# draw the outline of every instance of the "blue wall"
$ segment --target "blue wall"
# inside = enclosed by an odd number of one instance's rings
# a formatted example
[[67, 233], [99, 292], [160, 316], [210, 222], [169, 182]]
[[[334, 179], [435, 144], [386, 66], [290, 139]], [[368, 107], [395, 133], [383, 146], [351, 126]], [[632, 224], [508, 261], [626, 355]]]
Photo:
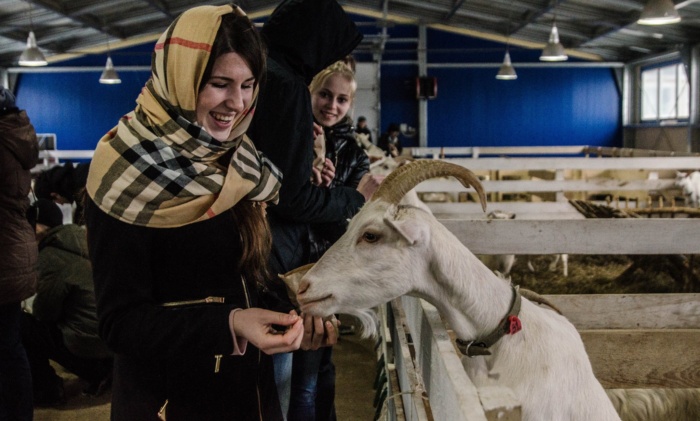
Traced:
[[[428, 76], [437, 78], [437, 97], [428, 101], [428, 146], [546, 146], [569, 145], [622, 146], [621, 96], [616, 84], [614, 72], [611, 68], [574, 68], [570, 67], [544, 68], [518, 68], [518, 63], [539, 62], [540, 51], [510, 47], [511, 58], [518, 75], [518, 80], [508, 81], [494, 79], [498, 68], [457, 68], [438, 65], [446, 63], [502, 62], [506, 46], [501, 44], [429, 29], [427, 33], [428, 57]], [[419, 72], [416, 65], [387, 64], [381, 68], [381, 132], [392, 122], [403, 123], [418, 127], [418, 108], [415, 89], [415, 79]], [[387, 44], [386, 60], [415, 60], [416, 56], [406, 53], [406, 44]], [[416, 27], [392, 27], [398, 37], [417, 37]], [[417, 146], [419, 139], [401, 139], [404, 145]], [[569, 62], [582, 61], [570, 57]]]
[[[519, 68], [518, 63], [538, 61], [539, 51], [510, 47], [510, 53], [519, 78], [514, 81], [495, 80], [496, 68], [452, 68], [438, 65], [428, 68], [428, 76], [436, 77], [438, 82], [437, 98], [428, 100], [428, 146], [532, 146], [567, 145], [622, 146], [621, 113], [621, 99], [612, 69], [602, 68]], [[103, 85], [98, 83], [100, 72], [72, 73], [29, 73], [19, 75], [16, 94], [19, 106], [26, 109], [38, 132], [56, 133], [59, 149], [92, 149], [101, 136], [115, 125], [120, 117], [134, 108], [136, 97], [150, 75], [147, 71], [119, 71], [122, 83], [118, 85]], [[416, 64], [391, 64], [390, 61], [413, 61], [417, 59], [415, 43], [387, 43], [381, 71], [381, 132], [393, 121], [418, 127], [418, 101], [416, 97], [415, 78], [419, 75]], [[428, 63], [502, 62], [505, 45], [430, 29], [427, 33]], [[111, 53], [117, 67], [130, 65], [149, 66], [153, 43]], [[52, 66], [104, 66], [106, 55], [95, 55]], [[397, 25], [389, 29], [390, 38], [416, 38], [418, 34], [417, 26]], [[418, 136], [402, 140], [405, 146], [418, 146]], [[366, 33], [376, 33], [377, 27], [359, 26]], [[357, 56], [359, 62], [371, 57]]]
[[[118, 72], [123, 83], [112, 85], [100, 84], [99, 79], [102, 71], [73, 73], [31, 73], [21, 74], [18, 81], [16, 92], [18, 106], [27, 110], [28, 115], [38, 133], [56, 133], [58, 149], [69, 150], [91, 150], [105, 133], [117, 124], [120, 117], [134, 109], [136, 98], [150, 76], [150, 71], [128, 71]], [[115, 66], [149, 66], [153, 44], [112, 52], [112, 56]], [[51, 67], [84, 66], [104, 66], [107, 55], [96, 55], [64, 62]]]

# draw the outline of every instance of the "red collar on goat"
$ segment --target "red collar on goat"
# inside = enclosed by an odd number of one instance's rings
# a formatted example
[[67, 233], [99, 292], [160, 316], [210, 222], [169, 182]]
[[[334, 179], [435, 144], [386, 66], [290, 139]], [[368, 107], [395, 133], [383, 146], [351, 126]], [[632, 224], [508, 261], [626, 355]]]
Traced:
[[513, 294], [513, 298], [510, 309], [506, 316], [502, 319], [497, 328], [484, 338], [468, 341], [460, 339], [456, 339], [457, 346], [462, 354], [471, 357], [483, 355], [492, 355], [488, 348], [492, 346], [504, 336], [507, 334], [514, 334], [521, 330], [521, 322], [518, 317], [521, 305], [521, 296], [518, 286], [512, 286]]

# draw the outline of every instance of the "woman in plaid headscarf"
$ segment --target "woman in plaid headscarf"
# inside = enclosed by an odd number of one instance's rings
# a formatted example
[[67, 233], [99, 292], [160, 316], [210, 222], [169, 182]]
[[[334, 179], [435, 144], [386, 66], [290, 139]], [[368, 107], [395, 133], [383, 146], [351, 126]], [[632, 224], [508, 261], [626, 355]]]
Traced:
[[[154, 419], [157, 413], [168, 420], [281, 419], [269, 354], [297, 350], [304, 335], [300, 317], [261, 309], [257, 290], [267, 277], [265, 269], [271, 241], [264, 214], [264, 203], [277, 201], [281, 175], [244, 135], [254, 112], [258, 84], [265, 67], [265, 52], [256, 29], [239, 8], [230, 6], [199, 6], [184, 12], [161, 36], [152, 55], [152, 76], [137, 99], [137, 107], [100, 140], [96, 148], [86, 187], [89, 196], [86, 213], [90, 256], [92, 260], [101, 336], [116, 354], [112, 404], [112, 420]], [[285, 332], [276, 332], [271, 325], [285, 327]]]

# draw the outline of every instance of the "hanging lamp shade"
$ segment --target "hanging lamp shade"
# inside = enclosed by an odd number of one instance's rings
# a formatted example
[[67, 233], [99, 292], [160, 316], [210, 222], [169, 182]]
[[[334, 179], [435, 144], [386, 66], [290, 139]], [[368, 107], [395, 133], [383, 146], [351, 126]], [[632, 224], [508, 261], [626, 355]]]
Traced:
[[566, 61], [568, 58], [563, 46], [560, 42], [557, 28], [555, 24], [553, 24], [548, 43], [544, 48], [540, 57], [540, 61]]
[[105, 84], [118, 84], [122, 82], [114, 67], [111, 57], [108, 57], [107, 59], [105, 68], [99, 80], [100, 83]]
[[18, 64], [21, 66], [29, 66], [33, 67], [40, 66], [44, 66], [48, 64], [42, 52], [38, 48], [34, 32], [30, 31], [28, 36], [26, 49], [24, 50], [19, 59]]
[[500, 66], [498, 74], [496, 75], [496, 79], [503, 80], [513, 80], [517, 79], [517, 75], [515, 70], [512, 65], [510, 56], [508, 51], [506, 51], [502, 65]]
[[638, 24], [647, 25], [662, 25], [676, 23], [681, 20], [680, 16], [677, 11], [672, 0], [648, 0], [637, 22]]

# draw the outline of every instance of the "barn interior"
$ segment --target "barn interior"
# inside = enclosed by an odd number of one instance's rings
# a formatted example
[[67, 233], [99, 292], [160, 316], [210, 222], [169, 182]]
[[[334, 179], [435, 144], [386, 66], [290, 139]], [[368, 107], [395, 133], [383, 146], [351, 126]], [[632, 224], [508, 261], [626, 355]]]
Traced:
[[[651, 419], [700, 420], [700, 360], [696, 351], [700, 340], [700, 232], [698, 203], [680, 181], [700, 167], [700, 0], [602, 0], [338, 0], [364, 35], [354, 54], [358, 87], [352, 115], [366, 117], [374, 142], [392, 124], [399, 124], [403, 152], [395, 162], [437, 158], [471, 169], [482, 182], [488, 198], [487, 212], [482, 211], [474, 191], [449, 178], [427, 180], [415, 189], [438, 219], [476, 255], [515, 256], [507, 274], [511, 282], [544, 295], [562, 309], [581, 333], [597, 377], [607, 390], [659, 393], [661, 402], [682, 402]], [[221, 5], [230, 1], [138, 0], [0, 0], [0, 84], [12, 91], [36, 128], [42, 150], [34, 174], [55, 166], [89, 162], [96, 143], [120, 117], [134, 108], [134, 100], [151, 75], [151, 54], [158, 36], [182, 11], [199, 4]], [[402, 297], [377, 310], [382, 326], [380, 338], [361, 339], [359, 332], [342, 337], [334, 355], [338, 376], [337, 409], [340, 420], [392, 419], [449, 420], [521, 419], [519, 404], [508, 390], [478, 390], [467, 377], [452, 378], [446, 374], [464, 359], [454, 341], [454, 333], [444, 320], [437, 324], [431, 307]], [[72, 398], [66, 407], [36, 409], [35, 420], [109, 420], [109, 392], [97, 398], [80, 396], [80, 381], [64, 372]], [[257, 26], [264, 24], [279, 0], [238, 1]], [[19, 63], [29, 45], [37, 47], [46, 64]], [[489, 220], [488, 211], [512, 212], [513, 219]], [[642, 20], [659, 11], [663, 23], [650, 24]], [[107, 66], [115, 79], [101, 82]], [[568, 256], [566, 273], [561, 263], [555, 256]]]

